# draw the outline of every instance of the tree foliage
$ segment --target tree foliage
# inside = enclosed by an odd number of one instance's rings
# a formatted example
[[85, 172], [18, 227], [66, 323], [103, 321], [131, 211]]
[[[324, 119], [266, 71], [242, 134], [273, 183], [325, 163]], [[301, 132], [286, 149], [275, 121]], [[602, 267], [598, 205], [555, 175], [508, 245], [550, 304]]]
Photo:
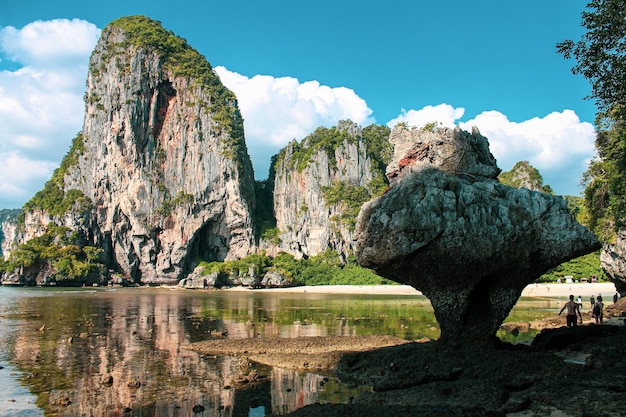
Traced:
[[599, 107], [603, 112], [617, 105], [625, 105], [626, 91], [626, 4], [623, 0], [592, 0], [587, 4], [586, 9], [582, 13], [582, 25], [587, 31], [579, 41], [566, 40], [557, 44], [557, 51], [567, 59], [573, 58], [578, 62], [572, 69], [573, 74], [580, 74], [590, 81], [592, 89], [591, 98], [595, 98]]
[[371, 193], [365, 186], [359, 186], [343, 181], [336, 181], [330, 186], [322, 186], [321, 189], [327, 205], [339, 205], [343, 208], [340, 220], [342, 224], [346, 225], [349, 229], [353, 230], [356, 224], [356, 220], [361, 207], [366, 202], [373, 198]]
[[245, 258], [239, 260], [220, 262], [202, 263], [204, 275], [216, 272], [228, 275], [242, 275], [247, 273], [252, 266], [257, 275], [261, 276], [270, 271], [276, 271], [291, 280], [294, 284], [303, 285], [368, 285], [395, 284], [391, 281], [377, 275], [370, 270], [359, 266], [354, 258], [350, 258], [345, 263], [336, 251], [328, 250], [317, 255], [306, 259], [296, 259], [290, 254], [282, 252], [273, 258], [267, 256], [263, 253], [250, 255]]
[[391, 129], [386, 126], [373, 124], [368, 126], [363, 129], [363, 140], [366, 146], [368, 157], [371, 158], [371, 170], [374, 176], [368, 187], [372, 192], [374, 196], [381, 195], [387, 189], [389, 184], [385, 174], [386, 168], [393, 156], [393, 146], [389, 140]]
[[46, 182], [44, 188], [38, 192], [24, 205], [22, 214], [20, 216], [20, 223], [23, 222], [23, 215], [24, 211], [44, 210], [53, 216], [62, 215], [69, 211], [76, 203], [81, 210], [89, 210], [92, 205], [92, 201], [79, 190], [73, 189], [65, 191], [65, 183], [64, 179], [70, 168], [74, 166], [78, 163], [78, 158], [84, 153], [83, 135], [80, 131], [73, 140], [70, 149], [63, 159], [59, 168], [55, 170], [50, 180]]
[[77, 233], [66, 227], [51, 223], [44, 234], [19, 245], [11, 252], [9, 257], [1, 263], [2, 271], [11, 272], [19, 268], [27, 268], [39, 265], [50, 264], [56, 271], [55, 279], [60, 280], [71, 280], [85, 278], [91, 273], [100, 270], [99, 259], [102, 249], [85, 245]]
[[[119, 43], [111, 43], [108, 47], [112, 50], [103, 57], [103, 61], [125, 53], [128, 46], [132, 45], [138, 48], [145, 48], [155, 51], [162, 60], [164, 69], [170, 69], [175, 77], [186, 77], [210, 93], [210, 102], [206, 106], [210, 113], [212, 119], [225, 129], [229, 135], [223, 139], [225, 147], [224, 156], [235, 160], [240, 168], [250, 164], [244, 137], [243, 119], [239, 111], [235, 94], [224, 86], [206, 58], [188, 44], [187, 40], [176, 35], [171, 31], [165, 29], [160, 22], [141, 15], [123, 17], [113, 21], [104, 29], [119, 28], [126, 34], [126, 40]], [[91, 67], [92, 72], [96, 69]]]
[[557, 45], [557, 50], [567, 59], [572, 58], [576, 60], [576, 64], [572, 69], [573, 74], [582, 74], [591, 84], [592, 92], [589, 98], [595, 99], [600, 111], [596, 118], [596, 143], [597, 157], [591, 162], [582, 182], [585, 187], [585, 200], [589, 215], [589, 226], [602, 240], [611, 241], [618, 229], [626, 227], [626, 2], [622, 0], [592, 0], [582, 14], [582, 25], [587, 31], [579, 41], [565, 40]]

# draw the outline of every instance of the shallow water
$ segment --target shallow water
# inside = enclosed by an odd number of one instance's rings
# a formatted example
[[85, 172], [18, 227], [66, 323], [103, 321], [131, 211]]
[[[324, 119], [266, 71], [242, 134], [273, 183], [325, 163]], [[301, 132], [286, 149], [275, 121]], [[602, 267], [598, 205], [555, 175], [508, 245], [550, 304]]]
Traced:
[[[439, 330], [429, 300], [422, 296], [408, 295], [303, 294], [258, 292], [188, 291], [159, 288], [123, 289], [0, 288], [0, 416], [263, 416], [270, 413], [283, 414], [312, 403], [342, 403], [370, 388], [350, 386], [329, 375], [299, 372], [250, 364], [240, 358], [207, 356], [181, 349], [180, 345], [215, 337], [240, 338], [387, 334], [411, 340], [439, 337]], [[559, 309], [561, 300], [553, 299], [521, 299], [507, 321], [526, 321], [553, 314]], [[260, 377], [257, 383], [239, 385], [232, 382], [233, 378], [254, 368]], [[516, 343], [535, 336], [500, 334], [501, 339]], [[102, 383], [109, 375], [113, 378], [111, 384]]]

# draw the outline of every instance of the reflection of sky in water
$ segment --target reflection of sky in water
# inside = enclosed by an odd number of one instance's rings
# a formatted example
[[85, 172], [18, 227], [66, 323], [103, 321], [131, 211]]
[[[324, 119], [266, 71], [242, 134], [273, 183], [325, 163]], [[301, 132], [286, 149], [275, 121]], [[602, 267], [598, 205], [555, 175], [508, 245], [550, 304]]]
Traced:
[[261, 406], [254, 408], [250, 408], [249, 412], [248, 417], [263, 417], [266, 415], [265, 411], [265, 407]]
[[0, 361], [0, 387], [0, 416], [5, 417], [36, 417], [43, 415], [43, 411], [35, 405], [36, 397], [29, 392], [26, 388], [19, 384], [20, 373], [3, 361]]
[[5, 417], [13, 416], [28, 417], [43, 416], [43, 411], [35, 405], [36, 397], [29, 392], [26, 388], [19, 383], [19, 379], [25, 376], [9, 363], [9, 354], [10, 338], [15, 331], [19, 330], [22, 324], [19, 320], [5, 320], [5, 313], [11, 306], [10, 300], [0, 296], [0, 416]]
[[[239, 358], [206, 356], [182, 349], [181, 345], [212, 337], [231, 338], [388, 334], [408, 339], [438, 338], [439, 330], [428, 299], [418, 296], [315, 294], [277, 294], [253, 292], [191, 291], [152, 288], [140, 289], [106, 289], [14, 288], [0, 287], [0, 366], [0, 416], [41, 416], [44, 412], [34, 404], [38, 400], [49, 415], [122, 415], [127, 410], [154, 415], [190, 415], [195, 404], [204, 404], [206, 415], [212, 415], [212, 410], [226, 417], [248, 413], [250, 417], [286, 413], [315, 402], [345, 403], [368, 387], [350, 388], [333, 378], [272, 368], [258, 371], [265, 374], [258, 386], [238, 386], [232, 382], [241, 371]], [[516, 315], [526, 320], [535, 315], [544, 315], [559, 307], [559, 302], [523, 300]], [[67, 397], [73, 402], [66, 409], [51, 405], [53, 401]], [[100, 382], [109, 375], [113, 377], [114, 384], [106, 386]], [[129, 388], [129, 383], [135, 380], [141, 382], [141, 388]]]

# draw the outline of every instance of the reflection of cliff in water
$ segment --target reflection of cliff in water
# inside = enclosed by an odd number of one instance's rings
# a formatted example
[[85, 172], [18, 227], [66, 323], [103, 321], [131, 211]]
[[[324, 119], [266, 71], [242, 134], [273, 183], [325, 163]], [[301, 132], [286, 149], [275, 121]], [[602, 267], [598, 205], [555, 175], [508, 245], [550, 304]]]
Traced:
[[[237, 359], [228, 357], [202, 358], [196, 353], [180, 349], [181, 343], [189, 342], [189, 331], [203, 332], [211, 329], [187, 325], [185, 299], [163, 295], [140, 297], [104, 297], [93, 304], [71, 297], [65, 300], [53, 298], [59, 313], [55, 319], [53, 315], [42, 315], [39, 319], [44, 323], [35, 323], [15, 337], [14, 358], [20, 368], [28, 372], [29, 377], [23, 382], [39, 397], [37, 404], [53, 415], [117, 415], [131, 410], [141, 415], [191, 415], [193, 406], [200, 405], [208, 409], [220, 409], [220, 415], [231, 416], [235, 391], [228, 383], [237, 372]], [[24, 309], [50, 309], [43, 305], [38, 308], [32, 305]], [[50, 297], [42, 297], [36, 301], [48, 302]], [[65, 398], [72, 402], [68, 406]], [[54, 403], [67, 405], [58, 407]]]
[[[37, 405], [44, 410], [46, 416], [98, 415], [105, 416], [131, 415], [135, 416], [191, 416], [203, 406], [203, 416], [234, 417], [273, 413], [278, 414], [290, 412], [300, 407], [317, 402], [327, 378], [319, 375], [256, 366], [260, 376], [256, 383], [234, 383], [242, 373], [240, 358], [205, 356], [182, 349], [180, 345], [212, 337], [254, 337], [272, 334], [299, 335], [312, 335], [326, 332], [315, 325], [296, 325], [286, 328], [257, 317], [256, 322], [241, 317], [241, 310], [230, 305], [220, 305], [224, 300], [202, 300], [177, 292], [137, 290], [133, 293], [100, 291], [48, 293], [44, 296], [16, 298], [14, 306], [0, 310], [5, 317], [22, 321], [24, 325], [10, 335], [10, 360], [25, 376], [21, 381], [37, 398]], [[221, 316], [217, 313], [221, 308], [231, 312]], [[254, 311], [255, 305], [249, 305], [243, 311]]]
[[317, 403], [319, 398], [319, 393], [328, 379], [318, 374], [305, 373], [304, 375], [297, 375], [293, 372], [277, 368], [273, 368], [271, 382], [272, 386], [272, 410], [273, 414], [287, 414], [307, 405]]

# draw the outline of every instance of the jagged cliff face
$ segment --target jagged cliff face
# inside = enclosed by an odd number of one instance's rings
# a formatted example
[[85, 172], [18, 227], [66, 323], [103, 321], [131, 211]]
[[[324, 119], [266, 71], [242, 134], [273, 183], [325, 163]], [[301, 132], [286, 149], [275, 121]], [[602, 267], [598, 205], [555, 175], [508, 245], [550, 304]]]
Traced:
[[300, 143], [292, 142], [278, 155], [276, 166], [274, 193], [274, 209], [280, 240], [278, 249], [291, 254], [298, 258], [316, 255], [328, 249], [335, 250], [347, 257], [353, 249], [352, 237], [356, 215], [361, 204], [372, 197], [372, 180], [383, 175], [372, 165], [372, 158], [368, 155], [361, 128], [349, 121], [341, 121], [336, 128], [328, 129], [321, 128]]
[[551, 192], [551, 186], [543, 184], [543, 179], [538, 170], [527, 161], [518, 161], [510, 171], [500, 174], [499, 179], [503, 184], [518, 188], [525, 188], [532, 191], [545, 192]]
[[617, 234], [614, 243], [610, 244], [604, 244], [600, 256], [601, 266], [602, 268], [609, 278], [615, 285], [617, 290], [621, 295], [622, 297], [626, 295], [626, 229], [620, 229]]
[[10, 252], [12, 244], [15, 239], [17, 232], [17, 220], [20, 210], [0, 209], [0, 257], [6, 257]]
[[[180, 39], [163, 29], [159, 23], [142, 17], [118, 19], [106, 27], [91, 57], [86, 96], [86, 112], [81, 145], [78, 150], [76, 163], [69, 167], [64, 177], [64, 190], [79, 189], [94, 203], [89, 219], [85, 222], [94, 245], [103, 248], [106, 263], [138, 283], [175, 283], [192, 268], [197, 259], [220, 260], [242, 257], [251, 252], [254, 242], [251, 214], [254, 202], [253, 172], [244, 142], [242, 121], [234, 95], [224, 88], [206, 60]], [[26, 229], [34, 231], [37, 223], [45, 223], [45, 213], [27, 213]]]

